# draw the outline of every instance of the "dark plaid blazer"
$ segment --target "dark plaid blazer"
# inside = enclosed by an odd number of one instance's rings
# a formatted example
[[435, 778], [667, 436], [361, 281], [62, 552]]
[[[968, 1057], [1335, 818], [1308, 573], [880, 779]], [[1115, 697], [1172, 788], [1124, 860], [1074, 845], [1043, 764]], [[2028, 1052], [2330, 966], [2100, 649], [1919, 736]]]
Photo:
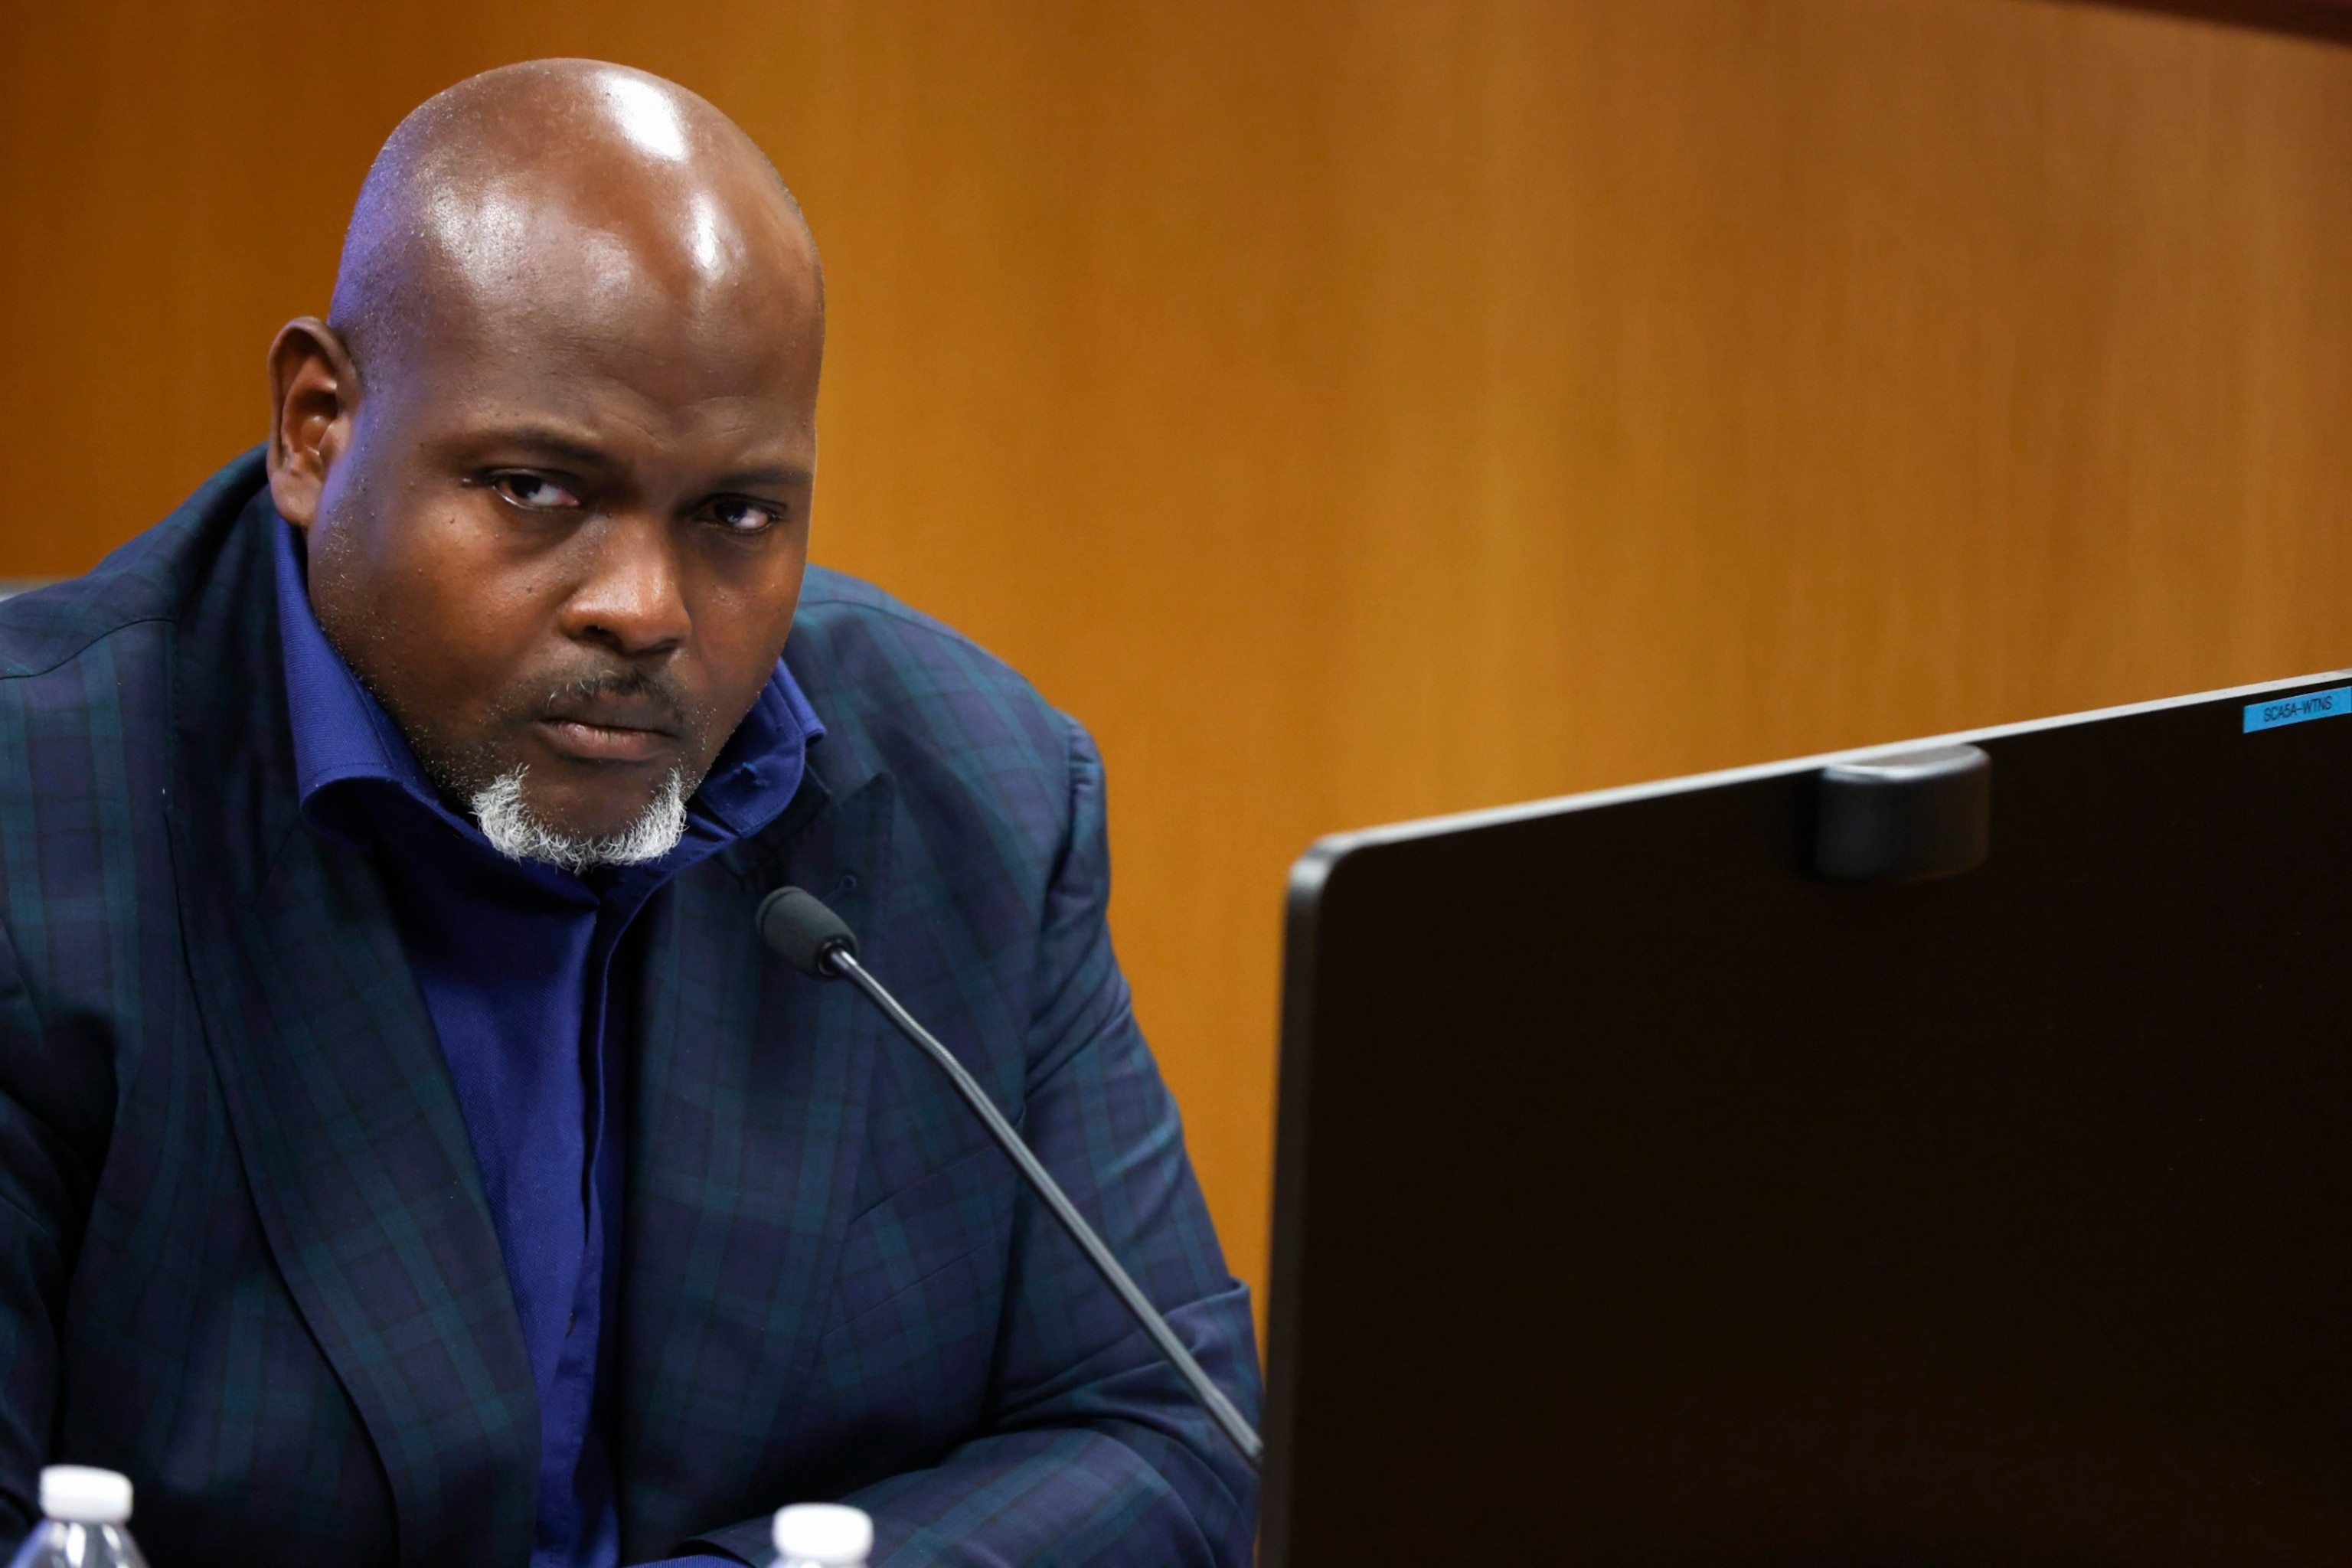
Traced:
[[[813, 570], [786, 659], [828, 727], [800, 795], [773, 827], [678, 878], [633, 930], [626, 1192], [614, 1451], [626, 1561], [706, 1541], [763, 1563], [766, 1513], [787, 1500], [852, 1498], [876, 1514], [884, 1560], [968, 1563], [1243, 1563], [1251, 1553], [1255, 1483], [944, 1084], [845, 988], [801, 978], [754, 940], [754, 905], [781, 882], [814, 890], [861, 931], [866, 960], [990, 1087], [1214, 1377], [1253, 1408], [1257, 1381], [1247, 1297], [1225, 1268], [1108, 941], [1102, 771], [1087, 736], [973, 644], [852, 579]], [[138, 1534], [155, 1564], [523, 1564], [530, 1552], [539, 1420], [523, 1344], [457, 1101], [369, 859], [305, 828], [296, 812], [261, 463], [250, 453], [88, 576], [0, 605], [0, 1540], [27, 1529], [44, 1461], [97, 1462], [135, 1479]]]

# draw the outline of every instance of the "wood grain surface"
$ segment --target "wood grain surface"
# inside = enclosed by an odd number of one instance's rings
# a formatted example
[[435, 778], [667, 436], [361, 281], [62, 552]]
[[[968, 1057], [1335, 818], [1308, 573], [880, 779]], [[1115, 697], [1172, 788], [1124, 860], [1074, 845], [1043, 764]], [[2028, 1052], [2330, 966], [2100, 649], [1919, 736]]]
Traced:
[[2343, 41], [2352, 41], [2352, 0], [2084, 0], [2087, 3], [2122, 5], [2141, 9], [2219, 22], [2225, 25], [2265, 29]]
[[2168, 16], [2017, 0], [1403, 0], [1150, 5], [420, 0], [402, 7], [113, 1], [7, 9], [0, 19], [0, 577], [75, 572], [151, 521], [263, 429], [262, 350], [282, 318], [324, 306], [341, 223], [373, 149], [409, 105], [473, 69], [536, 54], [588, 53], [665, 72], [707, 94], [758, 136], [801, 194], [827, 255], [833, 308], [816, 552], [971, 631], [1096, 730], [1111, 765], [1118, 940], [1237, 1270], [1263, 1279], [1281, 889], [1286, 865], [1316, 834], [1348, 826], [2351, 663], [2352, 50]]

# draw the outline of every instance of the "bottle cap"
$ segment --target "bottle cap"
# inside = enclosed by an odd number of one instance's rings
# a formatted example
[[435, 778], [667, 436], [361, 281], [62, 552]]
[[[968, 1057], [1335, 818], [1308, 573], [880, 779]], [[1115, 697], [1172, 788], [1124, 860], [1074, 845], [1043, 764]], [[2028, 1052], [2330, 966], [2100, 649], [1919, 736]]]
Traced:
[[68, 1464], [46, 1467], [40, 1473], [39, 1500], [43, 1515], [58, 1522], [116, 1526], [129, 1521], [132, 1507], [132, 1484], [124, 1475], [105, 1469]]
[[805, 1563], [829, 1568], [861, 1568], [872, 1550], [873, 1530], [870, 1518], [858, 1508], [832, 1504], [794, 1504], [777, 1510], [772, 1530], [775, 1550], [786, 1563]]

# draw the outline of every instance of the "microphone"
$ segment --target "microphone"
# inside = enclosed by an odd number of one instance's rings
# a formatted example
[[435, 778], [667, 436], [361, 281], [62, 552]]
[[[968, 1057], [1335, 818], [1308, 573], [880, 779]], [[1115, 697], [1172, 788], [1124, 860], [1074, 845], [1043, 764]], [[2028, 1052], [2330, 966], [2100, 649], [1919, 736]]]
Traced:
[[847, 979], [912, 1043], [924, 1051], [946, 1074], [957, 1091], [1170, 1363], [1178, 1371], [1221, 1431], [1255, 1470], [1262, 1464], [1263, 1441], [1223, 1392], [1211, 1379], [971, 1075], [857, 961], [856, 938], [845, 922], [817, 898], [796, 887], [782, 887], [769, 894], [759, 907], [755, 922], [763, 942], [803, 973], [821, 980]]

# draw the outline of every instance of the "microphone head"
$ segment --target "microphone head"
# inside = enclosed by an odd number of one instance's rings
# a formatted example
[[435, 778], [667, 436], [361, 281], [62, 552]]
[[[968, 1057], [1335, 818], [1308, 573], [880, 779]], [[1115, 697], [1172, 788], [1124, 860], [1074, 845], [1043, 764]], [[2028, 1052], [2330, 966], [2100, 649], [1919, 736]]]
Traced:
[[837, 977], [828, 959], [836, 951], [855, 956], [858, 946], [853, 932], [824, 903], [802, 889], [788, 886], [777, 889], [762, 900], [756, 914], [757, 928], [763, 942], [803, 973], [822, 980]]

